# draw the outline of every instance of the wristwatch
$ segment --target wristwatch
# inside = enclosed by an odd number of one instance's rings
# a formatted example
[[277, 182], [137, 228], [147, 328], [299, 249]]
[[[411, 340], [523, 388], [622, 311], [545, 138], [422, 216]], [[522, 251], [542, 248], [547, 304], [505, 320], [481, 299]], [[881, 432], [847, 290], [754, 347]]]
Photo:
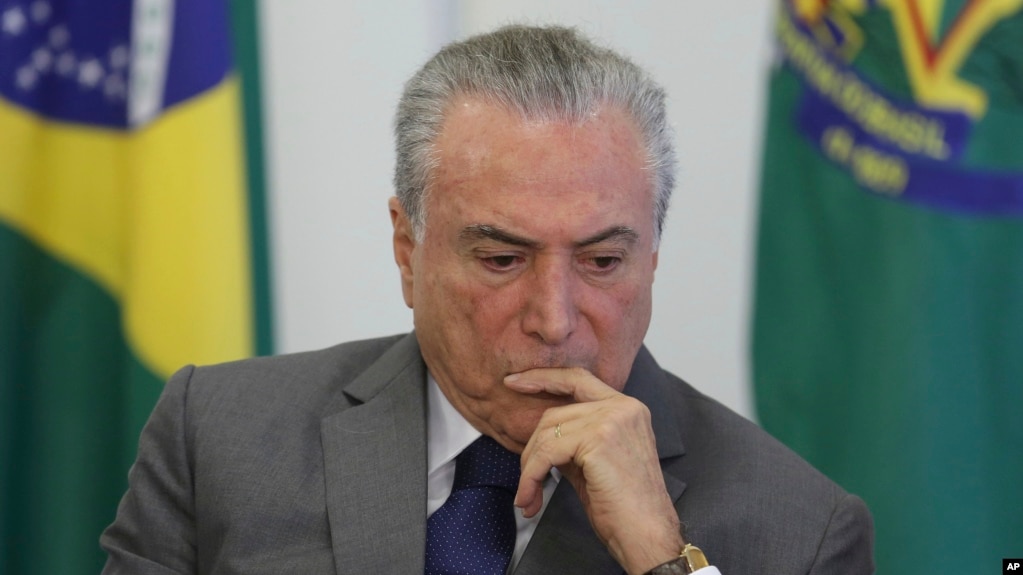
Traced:
[[710, 566], [702, 551], [697, 547], [691, 544], [687, 543], [682, 550], [677, 558], [658, 566], [647, 572], [647, 575], [688, 575], [693, 573], [699, 569]]

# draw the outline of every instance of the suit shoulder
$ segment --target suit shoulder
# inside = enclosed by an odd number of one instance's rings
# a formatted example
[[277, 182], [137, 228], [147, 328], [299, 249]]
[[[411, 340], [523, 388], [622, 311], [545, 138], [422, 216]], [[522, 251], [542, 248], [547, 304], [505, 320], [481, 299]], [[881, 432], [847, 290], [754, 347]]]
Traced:
[[[739, 476], [757, 477], [759, 482], [791, 484], [794, 480], [805, 486], [812, 486], [835, 497], [843, 495], [841, 488], [790, 449], [753, 422], [699, 391], [672, 374], [665, 372], [672, 388], [676, 391], [680, 424], [683, 430], [687, 458], [691, 460], [715, 460], [729, 461], [729, 473]], [[711, 465], [705, 466], [709, 473], [719, 467]]]
[[[758, 426], [674, 376], [666, 374], [685, 446], [685, 455], [670, 463], [673, 472], [687, 483], [681, 502], [680, 515], [690, 525], [694, 540], [707, 543], [703, 550], [712, 553], [722, 572], [749, 572], [752, 565], [767, 567], [762, 572], [811, 572], [811, 567], [851, 558], [869, 563], [871, 555], [872, 519], [861, 499], [848, 493], [801, 457]], [[738, 544], [734, 533], [755, 533], [755, 544]]]
[[270, 377], [297, 372], [314, 374], [324, 372], [336, 373], [367, 366], [378, 358], [405, 335], [397, 335], [385, 337], [352, 341], [339, 344], [323, 349], [249, 358], [216, 364], [196, 367], [197, 374], [206, 377], [230, 378], [239, 374], [257, 374]]
[[[265, 411], [281, 404], [315, 407], [323, 405], [403, 339], [410, 336], [396, 335], [387, 337], [348, 342], [319, 350], [252, 358], [205, 366], [183, 368], [182, 372], [187, 372], [188, 400], [192, 405], [215, 404], [258, 408]], [[180, 379], [179, 373], [170, 380]]]

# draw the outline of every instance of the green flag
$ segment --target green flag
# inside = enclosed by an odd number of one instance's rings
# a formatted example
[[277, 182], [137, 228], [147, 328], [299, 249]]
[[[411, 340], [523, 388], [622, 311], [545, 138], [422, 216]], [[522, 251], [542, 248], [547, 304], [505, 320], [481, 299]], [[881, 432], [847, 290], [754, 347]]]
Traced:
[[[184, 363], [221, 361], [269, 351], [268, 306], [258, 135], [258, 95], [243, 97], [243, 85], [255, 84], [253, 4], [237, 2], [234, 15], [226, 0], [97, 0], [87, 3], [68, 0], [0, 0], [0, 481], [0, 574], [97, 574], [105, 560], [97, 542], [102, 529], [112, 521], [135, 453], [139, 432], [169, 373]], [[235, 65], [231, 18], [240, 23], [237, 52], [243, 73]]]
[[945, 572], [998, 572], [1002, 557], [1023, 557], [1023, 247], [1023, 0], [837, 0], [781, 2], [775, 30], [779, 57], [771, 75], [760, 212], [753, 335], [753, 373], [758, 414], [764, 427], [870, 505], [876, 522], [878, 572], [905, 575]]

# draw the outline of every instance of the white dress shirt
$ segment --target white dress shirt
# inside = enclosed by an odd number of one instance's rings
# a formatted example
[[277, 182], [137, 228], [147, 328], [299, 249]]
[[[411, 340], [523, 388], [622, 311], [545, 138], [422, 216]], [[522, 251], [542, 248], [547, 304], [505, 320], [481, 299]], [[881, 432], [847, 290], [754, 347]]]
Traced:
[[[431, 515], [446, 501], [452, 490], [455, 472], [455, 457], [482, 435], [452, 406], [438, 386], [432, 375], [428, 375], [427, 404], [428, 480], [427, 518]], [[534, 517], [526, 519], [518, 509], [515, 514], [517, 526], [516, 543], [507, 573], [513, 572], [540, 520], [561, 477], [557, 469], [553, 469], [544, 483], [542, 508]], [[714, 566], [696, 571], [700, 575], [721, 575]]]

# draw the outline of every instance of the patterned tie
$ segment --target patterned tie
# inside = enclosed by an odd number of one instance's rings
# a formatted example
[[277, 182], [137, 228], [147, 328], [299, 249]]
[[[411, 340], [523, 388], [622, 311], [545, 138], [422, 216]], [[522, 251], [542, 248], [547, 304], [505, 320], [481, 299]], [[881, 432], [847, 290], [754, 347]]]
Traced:
[[446, 501], [428, 520], [425, 575], [504, 575], [514, 549], [516, 530], [513, 501], [520, 475], [520, 458], [489, 437], [483, 435], [458, 455], [452, 493]]

